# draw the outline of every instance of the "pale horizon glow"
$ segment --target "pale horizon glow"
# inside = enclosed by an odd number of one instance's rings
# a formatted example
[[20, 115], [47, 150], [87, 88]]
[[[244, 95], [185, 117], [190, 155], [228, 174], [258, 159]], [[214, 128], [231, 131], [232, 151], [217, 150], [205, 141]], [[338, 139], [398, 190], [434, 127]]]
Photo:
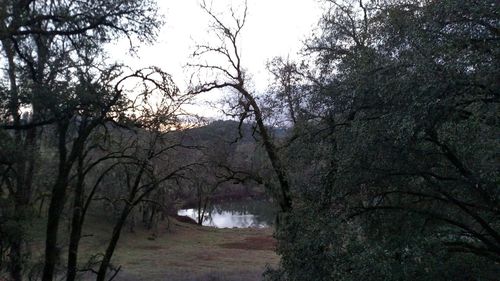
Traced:
[[[247, 70], [255, 91], [264, 92], [269, 82], [269, 74], [266, 69], [266, 62], [277, 56], [296, 58], [303, 45], [303, 41], [310, 36], [321, 15], [321, 7], [317, 0], [248, 0], [248, 10], [247, 21], [241, 35], [240, 46], [243, 67]], [[193, 68], [186, 68], [196, 44], [211, 42], [207, 35], [209, 28], [210, 19], [201, 9], [199, 0], [168, 1], [158, 0], [160, 13], [164, 15], [165, 24], [160, 31], [156, 42], [151, 45], [140, 44], [137, 53], [137, 57], [131, 56], [127, 51], [127, 43], [123, 41], [113, 45], [109, 51], [111, 58], [127, 65], [135, 69], [154, 65], [171, 74], [175, 82], [182, 91], [186, 91]], [[222, 117], [221, 113], [207, 105], [207, 102], [215, 102], [222, 97], [220, 93], [210, 93], [198, 97], [196, 105], [189, 106], [188, 110], [206, 117], [217, 118]], [[228, 16], [230, 4], [237, 8], [242, 6], [243, 1], [216, 0], [212, 2], [213, 10], [223, 17]]]

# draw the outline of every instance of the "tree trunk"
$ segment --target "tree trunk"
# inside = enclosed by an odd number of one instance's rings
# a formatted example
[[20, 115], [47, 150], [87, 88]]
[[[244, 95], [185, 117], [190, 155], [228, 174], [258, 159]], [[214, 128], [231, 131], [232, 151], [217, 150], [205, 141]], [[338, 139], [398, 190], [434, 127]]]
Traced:
[[51, 201], [50, 201], [48, 213], [46, 233], [45, 254], [43, 274], [42, 277], [42, 281], [53, 281], [54, 273], [58, 258], [59, 252], [57, 245], [58, 232], [60, 220], [64, 207], [66, 196], [66, 190], [68, 182], [68, 178], [71, 166], [67, 161], [66, 136], [68, 126], [68, 122], [62, 122], [58, 127], [59, 138], [58, 142], [59, 158], [59, 163], [57, 179], [52, 189]]
[[10, 265], [9, 267], [10, 275], [13, 281], [21, 281], [22, 279], [22, 245], [20, 239], [16, 239], [11, 243], [10, 248], [10, 254], [9, 252], [10, 260]]
[[203, 222], [202, 211], [202, 195], [201, 186], [197, 186], [198, 203], [197, 206], [197, 224], [201, 226]]
[[131, 186], [129, 195], [128, 199], [125, 203], [120, 216], [113, 230], [111, 238], [102, 260], [97, 274], [96, 281], [104, 281], [106, 276], [107, 270], [110, 264], [111, 259], [115, 249], [120, 237], [122, 229], [125, 224], [127, 218], [133, 207], [140, 201], [136, 200], [136, 197], [142, 177], [146, 167], [146, 162], [144, 161], [141, 165], [137, 175], [132, 186]]
[[73, 211], [71, 225], [71, 230], [68, 251], [67, 274], [67, 281], [74, 281], [76, 277], [77, 270], [78, 252], [79, 244], [81, 237], [82, 227], [83, 203], [84, 182], [83, 165], [83, 155], [80, 153], [78, 161], [78, 177], [77, 182], [74, 193], [73, 207]]
[[156, 206], [152, 206], [150, 209], [151, 211], [148, 222], [147, 223], [147, 229], [150, 230], [153, 228], [155, 216], [157, 212], [157, 210]]
[[[98, 124], [98, 120], [94, 120], [90, 125], [83, 121], [80, 125], [77, 138], [73, 140], [73, 144], [69, 156], [66, 146], [67, 134], [70, 121], [66, 119], [61, 121], [57, 124], [58, 134], [59, 167], [56, 181], [53, 186], [52, 190], [51, 199], [49, 206], [47, 223], [44, 268], [42, 277], [42, 281], [52, 281], [54, 276], [55, 270], [57, 263], [59, 251], [57, 247], [57, 241], [60, 219], [64, 210], [64, 206], [66, 201], [66, 193], [70, 172], [75, 161], [81, 154], [84, 149], [84, 145], [87, 138], [93, 129]], [[78, 227], [82, 228], [81, 223]]]
[[111, 259], [120, 237], [122, 229], [131, 210], [132, 210], [132, 206], [127, 203], [122, 210], [121, 214], [113, 230], [111, 239], [110, 239], [109, 243], [102, 260], [97, 274], [96, 281], [104, 281], [106, 276], [107, 271], [110, 264]]
[[63, 168], [53, 188], [51, 201], [49, 206], [47, 226], [46, 232], [45, 255], [44, 267], [42, 281], [52, 281], [59, 254], [59, 250], [57, 247], [57, 241], [60, 218], [64, 208], [67, 182], [67, 177], [64, 176], [68, 174], [67, 168]]

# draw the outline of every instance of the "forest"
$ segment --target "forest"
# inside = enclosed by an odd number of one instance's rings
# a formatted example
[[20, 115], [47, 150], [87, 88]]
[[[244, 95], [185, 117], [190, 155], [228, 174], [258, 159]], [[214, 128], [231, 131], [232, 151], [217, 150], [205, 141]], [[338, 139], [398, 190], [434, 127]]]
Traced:
[[[324, 8], [315, 28], [303, 42], [299, 56], [270, 57], [266, 66], [270, 80], [265, 92], [256, 89], [246, 65], [244, 35], [250, 10], [247, 2], [233, 1], [229, 8], [219, 11], [212, 2], [201, 1], [198, 8], [207, 16], [208, 42], [199, 41], [185, 65], [190, 72], [188, 89], [182, 89], [167, 70], [157, 66], [138, 68], [112, 60], [109, 45], [124, 39], [132, 50], [139, 44], [155, 44], [166, 21], [154, 0], [0, 0], [0, 281], [151, 280], [180, 280], [220, 281], [239, 280], [296, 281], [418, 280], [467, 281], [500, 280], [500, 4], [493, 0], [318, 0]], [[255, 205], [238, 205], [245, 200], [263, 202], [272, 210], [267, 217], [238, 229], [213, 227], [217, 204], [231, 204], [253, 211]], [[221, 120], [208, 119], [187, 109], [199, 96], [226, 93], [217, 106], [224, 116]], [[194, 210], [191, 216], [179, 211]]]

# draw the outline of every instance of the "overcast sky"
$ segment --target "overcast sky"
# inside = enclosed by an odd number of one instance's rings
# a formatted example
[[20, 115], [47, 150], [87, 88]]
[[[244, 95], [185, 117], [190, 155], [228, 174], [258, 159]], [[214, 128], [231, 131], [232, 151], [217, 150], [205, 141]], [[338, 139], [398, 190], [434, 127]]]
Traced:
[[[256, 89], [262, 92], [266, 87], [269, 76], [265, 68], [266, 62], [276, 56], [289, 56], [293, 58], [302, 46], [303, 40], [309, 36], [316, 25], [321, 14], [321, 8], [317, 0], [248, 0], [248, 11], [247, 22], [241, 35], [240, 47], [242, 54], [242, 63], [252, 78]], [[189, 78], [190, 70], [185, 68], [196, 43], [202, 43], [208, 41], [207, 32], [209, 28], [209, 17], [200, 9], [200, 0], [178, 0], [174, 1], [158, 0], [160, 11], [165, 17], [165, 24], [161, 30], [156, 43], [149, 46], [141, 45], [138, 52], [138, 57], [132, 57], [127, 53], [125, 44], [120, 44], [113, 46], [110, 52], [112, 57], [135, 68], [153, 65], [161, 67], [165, 71], [171, 74], [181, 90], [185, 90]], [[241, 6], [244, 1], [212, 0], [213, 9], [224, 17], [225, 12], [229, 12], [228, 7], [232, 5], [236, 7]], [[208, 110], [202, 101], [198, 107], [192, 110], [214, 117], [218, 115], [212, 110]], [[217, 94], [202, 96], [200, 100], [213, 100], [218, 98]]]

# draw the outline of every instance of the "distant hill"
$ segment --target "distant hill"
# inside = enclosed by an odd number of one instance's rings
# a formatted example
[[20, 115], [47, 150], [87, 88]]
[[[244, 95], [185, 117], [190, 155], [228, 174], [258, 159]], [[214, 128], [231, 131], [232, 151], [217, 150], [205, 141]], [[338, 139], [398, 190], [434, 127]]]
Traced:
[[227, 142], [255, 142], [255, 138], [252, 136], [253, 130], [252, 126], [246, 123], [242, 124], [241, 128], [239, 128], [239, 122], [230, 120], [219, 120], [210, 123], [204, 126], [194, 128], [182, 131], [185, 137], [185, 142], [190, 140], [197, 143], [209, 141], [215, 139], [221, 139]]

